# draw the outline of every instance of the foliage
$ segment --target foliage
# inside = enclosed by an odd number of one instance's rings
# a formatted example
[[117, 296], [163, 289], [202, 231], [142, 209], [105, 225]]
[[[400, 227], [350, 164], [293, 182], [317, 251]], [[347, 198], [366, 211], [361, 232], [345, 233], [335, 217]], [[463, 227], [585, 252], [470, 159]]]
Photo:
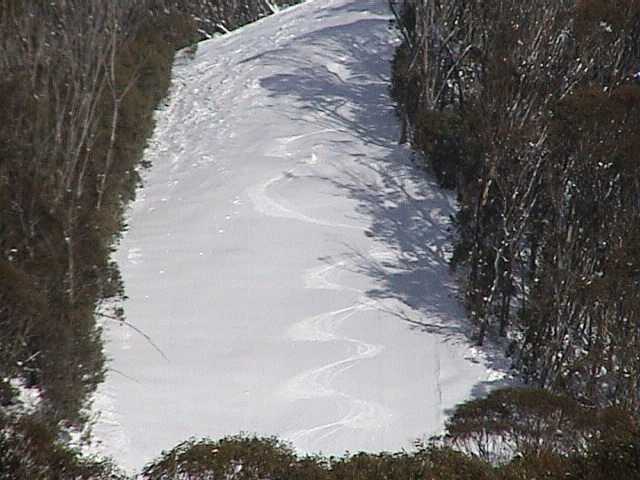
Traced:
[[255, 437], [235, 436], [216, 441], [208, 439], [185, 441], [170, 451], [165, 453], [157, 460], [143, 470], [142, 477], [151, 480], [196, 479], [221, 479], [225, 478], [242, 480], [282, 478], [294, 468], [295, 456], [288, 447], [274, 438], [259, 439]]
[[494, 468], [482, 461], [464, 455], [451, 449], [431, 445], [423, 446], [414, 453], [405, 452], [372, 454], [360, 453], [339, 458], [297, 457], [288, 446], [274, 438], [262, 438], [243, 436], [235, 436], [216, 441], [208, 439], [186, 441], [180, 444], [145, 468], [141, 477], [150, 480], [176, 479], [205, 480], [221, 479], [230, 480], [258, 480], [275, 479], [300, 480], [413, 480], [437, 480], [441, 479], [456, 480], [490, 480]]
[[575, 466], [567, 477], [573, 480], [585, 479], [596, 480], [605, 480], [622, 478], [631, 480], [640, 478], [640, 436], [637, 432], [622, 438], [605, 439], [592, 445], [587, 455], [574, 459]]
[[10, 418], [3, 415], [0, 419], [0, 480], [52, 480], [56, 479], [93, 480], [124, 480], [125, 476], [109, 461], [99, 459], [82, 457], [78, 452], [63, 445], [56, 440], [56, 431], [39, 418], [31, 416], [25, 416], [17, 418]]
[[509, 388], [493, 392], [485, 398], [469, 401], [459, 407], [447, 422], [445, 438], [447, 442], [492, 462], [507, 462], [518, 456], [538, 457], [544, 455], [566, 456], [572, 454], [584, 454], [592, 443], [598, 439], [624, 437], [626, 432], [635, 431], [635, 422], [631, 415], [615, 408], [597, 409], [585, 407], [571, 398], [554, 394], [544, 390]]
[[461, 270], [465, 279], [465, 300], [477, 328], [477, 341], [481, 344], [489, 333], [511, 337], [516, 346], [514, 360], [527, 380], [595, 404], [640, 408], [639, 386], [640, 276], [640, 171], [637, 167], [637, 152], [640, 145], [640, 71], [640, 3], [635, 0], [547, 0], [527, 3], [514, 0], [427, 2], [406, 1], [393, 5], [404, 42], [395, 55], [393, 93], [399, 104], [407, 140], [426, 153], [441, 184], [457, 188], [460, 209], [455, 220], [458, 234], [452, 266]]

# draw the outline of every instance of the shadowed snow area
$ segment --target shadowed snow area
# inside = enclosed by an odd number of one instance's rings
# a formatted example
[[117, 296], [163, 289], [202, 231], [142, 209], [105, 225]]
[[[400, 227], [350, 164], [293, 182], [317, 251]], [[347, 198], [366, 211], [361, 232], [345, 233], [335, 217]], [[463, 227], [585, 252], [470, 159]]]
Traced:
[[457, 403], [482, 392], [500, 378], [499, 356], [475, 350], [466, 336], [467, 324], [445, 261], [450, 243], [448, 216], [453, 212], [453, 200], [411, 164], [409, 149], [397, 145], [399, 130], [388, 93], [390, 62], [396, 42], [384, 1], [315, 0], [258, 22], [233, 33], [201, 44], [194, 59], [181, 58], [175, 66], [171, 98], [157, 116], [157, 127], [145, 158], [154, 164], [128, 216], [130, 228], [117, 252], [129, 298], [125, 305], [128, 320], [149, 335], [168, 358], [164, 359], [144, 338], [128, 328], [106, 325], [111, 370], [97, 397], [96, 408], [104, 412], [95, 429], [101, 451], [113, 455], [127, 468], [138, 468], [162, 451], [191, 436], [219, 437], [244, 431], [264, 435], [276, 434], [291, 442], [299, 451], [338, 454], [349, 451], [409, 448], [415, 438], [440, 432], [447, 411]]

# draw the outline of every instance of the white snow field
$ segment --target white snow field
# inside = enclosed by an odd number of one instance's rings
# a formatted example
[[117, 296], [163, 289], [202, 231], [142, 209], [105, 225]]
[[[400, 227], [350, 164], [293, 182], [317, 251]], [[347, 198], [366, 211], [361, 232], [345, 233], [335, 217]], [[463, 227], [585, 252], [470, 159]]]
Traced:
[[465, 333], [468, 325], [445, 260], [450, 246], [449, 217], [455, 206], [450, 194], [440, 191], [411, 160], [411, 151], [398, 145], [399, 128], [388, 93], [390, 62], [397, 41], [384, 0], [316, 0], [285, 11], [217, 39], [200, 43], [195, 59], [180, 58], [174, 68], [172, 94], [157, 116], [157, 127], [145, 158], [154, 163], [129, 213], [129, 228], [117, 252], [129, 299], [125, 304], [127, 320], [150, 336], [166, 359], [141, 335], [126, 326], [105, 325], [111, 370], [95, 401], [102, 414], [95, 428], [100, 451], [114, 456], [125, 468], [136, 469], [189, 436], [217, 438], [241, 432], [281, 436], [301, 452], [342, 453], [410, 448], [415, 438], [440, 432], [447, 412], [457, 403], [484, 392], [501, 376], [499, 355], [475, 350]]

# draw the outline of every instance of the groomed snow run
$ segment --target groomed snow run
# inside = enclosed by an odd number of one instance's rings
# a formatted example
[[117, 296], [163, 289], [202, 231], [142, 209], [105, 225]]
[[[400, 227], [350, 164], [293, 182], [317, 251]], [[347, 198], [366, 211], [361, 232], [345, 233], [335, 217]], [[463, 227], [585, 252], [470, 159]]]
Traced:
[[151, 337], [166, 359], [144, 337], [129, 327], [105, 324], [111, 369], [94, 406], [103, 413], [94, 430], [102, 452], [112, 455], [126, 468], [135, 469], [190, 436], [216, 438], [241, 432], [282, 436], [302, 452], [342, 453], [410, 448], [415, 438], [440, 432], [447, 413], [457, 403], [485, 392], [500, 375], [494, 356], [475, 350], [466, 335], [467, 325], [446, 261], [450, 243], [449, 218], [455, 202], [412, 163], [410, 150], [397, 144], [400, 130], [388, 92], [390, 63], [397, 41], [384, 0], [316, 0], [277, 14], [225, 36], [201, 43], [194, 58], [181, 57], [175, 64], [171, 97], [157, 115], [157, 126], [145, 158], [153, 164], [127, 218], [130, 227], [117, 252], [129, 299], [125, 304], [127, 320]]

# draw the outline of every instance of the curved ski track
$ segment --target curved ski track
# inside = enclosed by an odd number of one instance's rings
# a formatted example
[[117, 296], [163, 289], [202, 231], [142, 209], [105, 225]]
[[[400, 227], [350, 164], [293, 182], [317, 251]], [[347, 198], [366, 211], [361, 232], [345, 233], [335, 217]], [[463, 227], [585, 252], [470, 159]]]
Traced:
[[[368, 298], [363, 290], [333, 282], [329, 277], [340, 269], [346, 267], [348, 262], [343, 260], [330, 265], [322, 265], [309, 269], [304, 276], [305, 288], [332, 290], [357, 293], [359, 297], [352, 305], [302, 319], [291, 326], [285, 334], [292, 340], [303, 342], [345, 342], [352, 353], [343, 358], [300, 373], [286, 382], [279, 393], [289, 401], [306, 400], [323, 397], [333, 398], [345, 414], [334, 421], [284, 433], [284, 437], [295, 444], [308, 444], [323, 440], [346, 428], [357, 429], [378, 429], [387, 427], [393, 414], [389, 409], [378, 403], [365, 400], [336, 389], [333, 385], [336, 378], [362, 361], [376, 357], [385, 349], [383, 345], [369, 343], [340, 333], [341, 326], [351, 318], [363, 312], [382, 309], [384, 302]], [[249, 190], [248, 194], [255, 210], [269, 216], [285, 218], [310, 223], [317, 226], [363, 230], [363, 226], [332, 222], [308, 216], [293, 207], [284, 199], [278, 201], [268, 194], [268, 189], [296, 172], [297, 166], [286, 171]], [[290, 156], [286, 148], [289, 144], [308, 136], [327, 132], [332, 130], [322, 130], [317, 132], [281, 139], [282, 149], [281, 154]], [[389, 250], [371, 249], [367, 254], [378, 261], [392, 254]], [[313, 164], [318, 160], [313, 156], [306, 164]]]

